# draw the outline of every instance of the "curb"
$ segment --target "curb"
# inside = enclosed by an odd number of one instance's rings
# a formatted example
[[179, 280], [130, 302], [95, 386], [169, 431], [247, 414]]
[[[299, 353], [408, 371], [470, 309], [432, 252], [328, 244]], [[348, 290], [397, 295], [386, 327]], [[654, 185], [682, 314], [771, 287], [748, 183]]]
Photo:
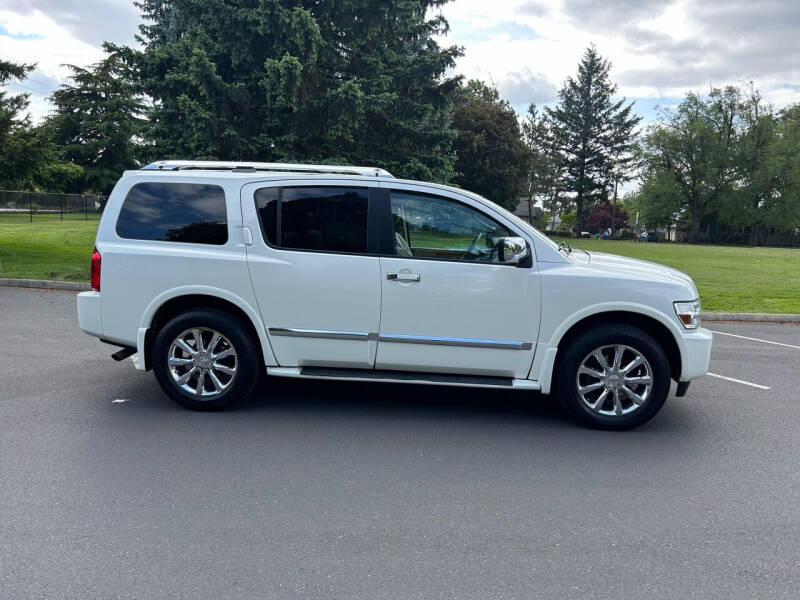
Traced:
[[701, 316], [702, 321], [708, 321], [715, 322], [720, 321], [739, 322], [762, 323], [800, 323], [800, 314], [779, 314], [757, 313], [702, 313]]
[[0, 286], [13, 287], [18, 287], [51, 290], [86, 291], [91, 289], [89, 283], [47, 280], [23, 279], [0, 278]]
[[[800, 314], [778, 314], [756, 313], [702, 313], [701, 317], [703, 321], [715, 322], [719, 321], [738, 322], [752, 322], [757, 323], [761, 322], [778, 323], [800, 323]], [[79, 291], [88, 291], [92, 288], [88, 283], [46, 280], [0, 278], [0, 286], [52, 290]]]

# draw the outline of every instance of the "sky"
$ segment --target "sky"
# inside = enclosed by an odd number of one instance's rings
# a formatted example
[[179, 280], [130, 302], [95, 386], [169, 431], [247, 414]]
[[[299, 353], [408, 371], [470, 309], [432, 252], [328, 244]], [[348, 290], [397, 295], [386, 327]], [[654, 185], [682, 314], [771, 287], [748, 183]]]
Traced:
[[[676, 106], [687, 91], [705, 92], [712, 86], [753, 82], [767, 100], [780, 107], [800, 100], [800, 8], [796, 0], [452, 0], [441, 9], [451, 26], [444, 43], [462, 45], [464, 53], [454, 72], [494, 83], [521, 115], [529, 103], [552, 104], [565, 78], [575, 73], [582, 52], [592, 43], [613, 64], [611, 76], [619, 85], [619, 94], [635, 101], [636, 110], [648, 121], [654, 120], [658, 107]], [[140, 15], [129, 0], [0, 0], [0, 55], [3, 59], [38, 63], [30, 78], [10, 89], [31, 93], [31, 113], [37, 121], [51, 108], [45, 98], [69, 76], [64, 63], [87, 65], [102, 58], [101, 41], [133, 44]]]

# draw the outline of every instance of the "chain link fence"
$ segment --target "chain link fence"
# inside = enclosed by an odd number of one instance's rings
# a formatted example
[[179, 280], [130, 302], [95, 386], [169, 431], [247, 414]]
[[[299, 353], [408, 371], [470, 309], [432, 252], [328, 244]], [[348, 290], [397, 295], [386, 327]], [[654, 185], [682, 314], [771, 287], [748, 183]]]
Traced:
[[0, 190], [0, 222], [30, 222], [42, 220], [98, 220], [108, 197], [94, 195], [29, 192]]

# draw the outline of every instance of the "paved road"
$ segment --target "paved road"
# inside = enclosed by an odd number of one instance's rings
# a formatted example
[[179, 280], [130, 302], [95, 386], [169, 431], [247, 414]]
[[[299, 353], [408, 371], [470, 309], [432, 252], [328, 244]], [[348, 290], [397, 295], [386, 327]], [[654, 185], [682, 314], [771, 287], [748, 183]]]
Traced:
[[[275, 380], [237, 410], [216, 414], [191, 413], [175, 406], [161, 394], [152, 376], [108, 359], [110, 348], [80, 333], [75, 322], [74, 294], [0, 288], [0, 598], [718, 598], [797, 598], [800, 594], [800, 350], [720, 335], [715, 342], [712, 372], [772, 387], [769, 391], [708, 377], [694, 383], [687, 398], [670, 400], [656, 420], [631, 433], [612, 433], [583, 430], [566, 421], [546, 398], [521, 393], [424, 387]], [[714, 324], [715, 330], [800, 346], [800, 327]]]

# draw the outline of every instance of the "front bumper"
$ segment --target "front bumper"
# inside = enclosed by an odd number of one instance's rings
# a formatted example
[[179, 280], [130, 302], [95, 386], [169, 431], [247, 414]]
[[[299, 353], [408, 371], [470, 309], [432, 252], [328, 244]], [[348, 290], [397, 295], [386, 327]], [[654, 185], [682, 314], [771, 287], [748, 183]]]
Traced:
[[701, 328], [696, 330], [683, 333], [680, 340], [681, 348], [682, 367], [679, 381], [689, 381], [705, 375], [708, 370], [711, 352], [713, 337], [712, 332], [706, 329]]
[[80, 292], [77, 297], [77, 310], [79, 326], [85, 333], [98, 337], [103, 337], [103, 330], [101, 312], [101, 297], [99, 292]]

